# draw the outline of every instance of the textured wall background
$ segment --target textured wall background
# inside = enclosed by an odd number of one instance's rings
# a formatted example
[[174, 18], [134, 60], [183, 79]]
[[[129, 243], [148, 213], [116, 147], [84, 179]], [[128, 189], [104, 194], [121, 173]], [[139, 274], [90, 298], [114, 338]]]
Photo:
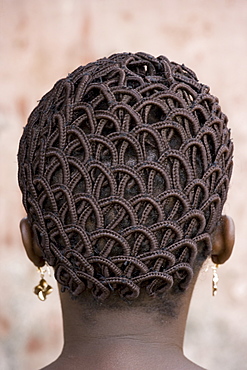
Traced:
[[[79, 65], [119, 51], [145, 51], [157, 56], [162, 54], [195, 70], [200, 80], [210, 86], [213, 94], [220, 97], [220, 102], [224, 112], [228, 115], [235, 143], [235, 167], [229, 197], [225, 209], [235, 219], [237, 236], [235, 251], [230, 261], [220, 268], [219, 295], [211, 299], [211, 271], [201, 273], [192, 303], [185, 341], [185, 352], [192, 360], [209, 369], [239, 370], [247, 369], [246, 345], [247, 341], [247, 282], [245, 272], [247, 260], [246, 233], [247, 210], [246, 206], [247, 156], [246, 90], [247, 82], [247, 2], [243, 0], [151, 0], [35, 0], [1, 0], [0, 40], [1, 90], [0, 113], [0, 232], [0, 290], [0, 366], [1, 370], [35, 370], [55, 359], [61, 350], [62, 342], [61, 316], [57, 292], [53, 293], [45, 303], [40, 302], [32, 292], [39, 279], [35, 269], [25, 256], [18, 231], [19, 220], [24, 216], [16, 179], [16, 155], [19, 138], [28, 115], [42, 95], [60, 78], [65, 76]], [[56, 286], [52, 278], [48, 281]]]

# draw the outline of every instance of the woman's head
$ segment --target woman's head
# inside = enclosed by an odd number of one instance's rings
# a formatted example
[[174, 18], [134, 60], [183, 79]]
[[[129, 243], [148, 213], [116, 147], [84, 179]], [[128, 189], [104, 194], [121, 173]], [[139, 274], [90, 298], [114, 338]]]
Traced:
[[129, 300], [137, 299], [142, 289], [150, 297], [162, 297], [169, 293], [178, 294], [187, 289], [194, 274], [212, 251], [211, 235], [220, 219], [227, 194], [232, 168], [232, 145], [226, 117], [221, 111], [217, 98], [211, 95], [208, 87], [198, 82], [196, 75], [183, 65], [170, 62], [164, 55], [156, 58], [143, 53], [120, 53], [79, 68], [57, 83], [41, 100], [30, 116], [21, 139], [18, 157], [19, 163], [19, 183], [32, 232], [45, 260], [54, 267], [56, 278], [63, 288], [75, 296], [91, 293], [100, 302], [113, 295]]

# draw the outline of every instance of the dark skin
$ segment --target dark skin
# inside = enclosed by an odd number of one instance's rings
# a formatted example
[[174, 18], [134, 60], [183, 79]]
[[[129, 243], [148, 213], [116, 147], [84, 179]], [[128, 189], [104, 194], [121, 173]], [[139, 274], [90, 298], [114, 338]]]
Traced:
[[[192, 293], [197, 277], [195, 275], [193, 281], [188, 289], [179, 300], [180, 311], [176, 318], [159, 314], [157, 311], [149, 312], [141, 307], [136, 307], [129, 309], [117, 310], [101, 309], [89, 310], [87, 304], [81, 304], [71, 299], [70, 295], [66, 292], [60, 295], [63, 315], [64, 329], [64, 347], [60, 356], [56, 361], [44, 368], [48, 370], [68, 369], [105, 370], [194, 370], [202, 368], [188, 360], [183, 353], [183, 340], [188, 311]], [[234, 222], [229, 216], [222, 216], [221, 220], [211, 237], [213, 246], [211, 258], [214, 263], [223, 264], [231, 255], [234, 243]], [[27, 219], [23, 219], [20, 224], [22, 239], [29, 259], [38, 267], [44, 266], [44, 262], [40, 249], [33, 238], [30, 226]]]

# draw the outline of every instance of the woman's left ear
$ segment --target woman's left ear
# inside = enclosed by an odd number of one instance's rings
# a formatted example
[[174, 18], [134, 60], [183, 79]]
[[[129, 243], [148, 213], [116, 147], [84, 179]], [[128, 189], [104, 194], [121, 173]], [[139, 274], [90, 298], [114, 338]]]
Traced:
[[20, 228], [22, 240], [25, 249], [28, 257], [34, 264], [35, 266], [40, 267], [44, 266], [45, 262], [42, 256], [42, 253], [40, 249], [34, 239], [33, 236], [31, 228], [27, 218], [23, 218], [20, 223]]
[[234, 246], [235, 238], [235, 227], [233, 219], [230, 217], [225, 215], [221, 217], [220, 222], [211, 236], [212, 244], [212, 253], [211, 257], [213, 262], [216, 264], [223, 264], [228, 260], [231, 255]]

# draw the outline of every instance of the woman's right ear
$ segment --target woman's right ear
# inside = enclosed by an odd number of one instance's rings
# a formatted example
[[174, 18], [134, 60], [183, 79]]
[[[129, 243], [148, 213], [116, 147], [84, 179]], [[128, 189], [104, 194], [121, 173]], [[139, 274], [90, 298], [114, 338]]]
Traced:
[[233, 220], [231, 217], [225, 215], [221, 217], [220, 223], [217, 226], [211, 237], [212, 243], [212, 253], [211, 257], [213, 262], [216, 264], [222, 264], [228, 260], [231, 255], [234, 246], [235, 236], [235, 228]]
[[27, 218], [23, 218], [20, 223], [20, 228], [22, 240], [25, 249], [28, 257], [34, 264], [35, 266], [40, 267], [44, 266], [45, 262], [42, 256], [42, 253], [40, 249], [34, 239], [30, 224], [29, 223]]

